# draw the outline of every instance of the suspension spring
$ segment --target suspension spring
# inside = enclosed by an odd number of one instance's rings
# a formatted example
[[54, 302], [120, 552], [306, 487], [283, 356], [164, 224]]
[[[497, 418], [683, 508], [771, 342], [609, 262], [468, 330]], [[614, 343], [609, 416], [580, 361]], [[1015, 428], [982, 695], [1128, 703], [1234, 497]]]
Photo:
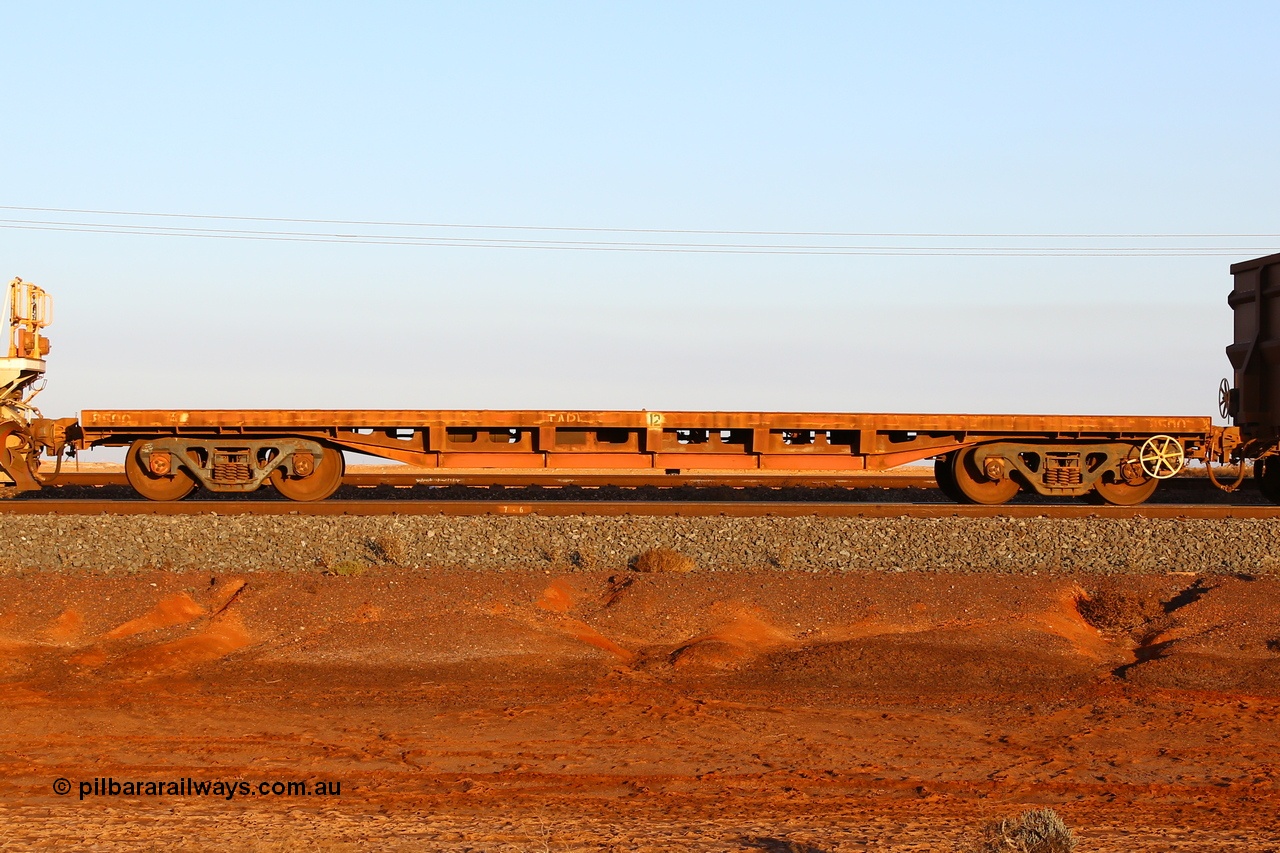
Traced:
[[1067, 488], [1079, 486], [1083, 483], [1079, 454], [1069, 453], [1045, 454], [1044, 481], [1046, 486], [1058, 488]]
[[250, 465], [244, 462], [226, 462], [213, 464], [211, 481], [222, 484], [243, 483], [251, 482], [252, 476]]

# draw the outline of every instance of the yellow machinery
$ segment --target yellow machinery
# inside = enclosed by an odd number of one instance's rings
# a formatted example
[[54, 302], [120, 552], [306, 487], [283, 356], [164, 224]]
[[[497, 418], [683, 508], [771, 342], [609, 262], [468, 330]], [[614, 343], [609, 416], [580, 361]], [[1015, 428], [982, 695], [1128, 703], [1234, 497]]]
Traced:
[[0, 420], [28, 424], [32, 413], [40, 415], [29, 403], [44, 385], [36, 387], [37, 381], [43, 379], [46, 365], [44, 357], [49, 352], [49, 340], [40, 333], [52, 321], [52, 303], [47, 293], [34, 284], [16, 278], [10, 282], [8, 290], [9, 340], [7, 357], [0, 359]]
[[48, 448], [51, 454], [59, 456], [66, 443], [66, 430], [76, 419], [46, 420], [31, 401], [44, 388], [45, 358], [50, 349], [49, 341], [41, 331], [52, 322], [52, 300], [42, 288], [16, 277], [9, 283], [7, 304], [9, 327], [8, 355], [0, 359], [0, 467], [20, 490], [39, 488], [38, 461], [41, 448]]

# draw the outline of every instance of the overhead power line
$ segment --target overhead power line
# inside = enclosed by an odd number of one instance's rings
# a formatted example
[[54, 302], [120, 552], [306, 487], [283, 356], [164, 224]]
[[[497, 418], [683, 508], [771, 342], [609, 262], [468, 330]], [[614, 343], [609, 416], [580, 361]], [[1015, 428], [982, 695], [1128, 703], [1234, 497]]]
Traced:
[[[1100, 257], [1223, 256], [1272, 251], [1270, 246], [1174, 245], [1114, 245], [1115, 240], [1280, 240], [1280, 234], [1156, 234], [871, 232], [795, 231], [626, 228], [432, 223], [167, 213], [0, 205], [1, 211], [102, 217], [108, 221], [80, 221], [54, 217], [0, 219], [0, 229], [288, 242], [587, 251], [740, 254], [814, 255]], [[318, 226], [344, 226], [351, 232], [312, 228], [229, 228], [195, 224], [163, 225], [143, 220]], [[1086, 245], [971, 244], [964, 241], [1032, 241], [1093, 241]], [[370, 233], [372, 227], [446, 233]], [[738, 238], [733, 240], [676, 240], [675, 236]], [[555, 235], [580, 235], [582, 239], [539, 237], [538, 232]], [[798, 238], [828, 238], [823, 243], [800, 242]], [[921, 240], [947, 241], [949, 245], [919, 244]], [[651, 239], [617, 239], [623, 235], [647, 236]], [[495, 236], [518, 231], [530, 236]], [[750, 238], [776, 238], [773, 243]], [[586, 239], [607, 234], [615, 237]]]
[[763, 247], [682, 247], [674, 245], [657, 245], [649, 247], [621, 244], [577, 245], [528, 242], [482, 242], [431, 241], [334, 235], [290, 236], [271, 234], [234, 234], [210, 232], [152, 232], [103, 227], [67, 227], [0, 224], [0, 229], [116, 234], [313, 243], [558, 250], [673, 253], [842, 256], [840, 255], [1020, 257], [1165, 257], [1188, 256], [1237, 256], [1242, 252], [1270, 251], [1256, 248], [1201, 250], [1168, 249], [1164, 250], [1136, 248], [1116, 250], [1071, 249], [1051, 250], [1002, 249], [951, 247], [857, 247], [825, 249], [814, 247], [767, 248]]

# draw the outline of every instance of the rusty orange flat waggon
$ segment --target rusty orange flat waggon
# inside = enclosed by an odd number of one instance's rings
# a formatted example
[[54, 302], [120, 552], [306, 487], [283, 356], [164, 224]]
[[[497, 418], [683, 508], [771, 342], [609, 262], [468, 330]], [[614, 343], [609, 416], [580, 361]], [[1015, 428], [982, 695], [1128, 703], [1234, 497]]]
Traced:
[[[1185, 457], [1202, 458], [1212, 429], [1209, 418], [1143, 418], [1066, 416], [614, 411], [467, 411], [87, 410], [81, 414], [76, 440], [81, 447], [113, 445], [130, 447], [125, 473], [142, 494], [170, 500], [200, 485], [216, 490], [252, 491], [269, 479], [284, 495], [306, 501], [329, 496], [341, 483], [344, 449], [431, 469], [470, 473], [523, 471], [536, 483], [538, 471], [562, 480], [573, 473], [652, 473], [684, 477], [750, 475], [758, 479], [801, 480], [826, 474], [882, 470], [931, 458], [942, 459], [939, 469], [953, 468], [954, 491], [980, 502], [1001, 502], [1016, 493], [1019, 480], [1037, 483], [1043, 494], [1083, 494], [1096, 490], [1102, 472], [1126, 465], [1140, 470], [1143, 447], [1160, 435], [1179, 447], [1181, 456], [1165, 465], [1168, 472]], [[1123, 482], [1099, 490], [1126, 499], [1142, 489], [1118, 493]], [[1147, 489], [1160, 478], [1133, 474]]]
[[443, 410], [85, 410], [79, 418], [47, 419], [31, 404], [50, 346], [42, 332], [51, 320], [51, 303], [42, 289], [16, 278], [9, 287], [10, 348], [0, 365], [0, 468], [19, 489], [38, 489], [50, 476], [39, 471], [39, 457], [62, 457], [95, 446], [126, 446], [125, 475], [138, 494], [159, 501], [179, 500], [197, 489], [248, 494], [268, 485], [294, 501], [324, 500], [342, 484], [346, 450], [403, 463], [430, 474], [467, 475], [470, 483], [520, 474], [523, 482], [601, 482], [601, 477], [708, 478], [721, 482], [802, 483], [933, 460], [938, 487], [958, 502], [1001, 505], [1022, 491], [1047, 496], [1079, 496], [1120, 505], [1139, 504], [1190, 461], [1205, 464], [1215, 485], [1214, 464], [1239, 463], [1239, 478], [1220, 487], [1230, 490], [1241, 485], [1251, 459], [1263, 493], [1280, 503], [1280, 385], [1280, 341], [1266, 336], [1280, 324], [1279, 284], [1271, 284], [1280, 254], [1234, 265], [1235, 286], [1229, 298], [1236, 316], [1236, 340], [1227, 350], [1236, 378], [1220, 387], [1220, 413], [1232, 426], [1214, 426], [1211, 417], [662, 411]]

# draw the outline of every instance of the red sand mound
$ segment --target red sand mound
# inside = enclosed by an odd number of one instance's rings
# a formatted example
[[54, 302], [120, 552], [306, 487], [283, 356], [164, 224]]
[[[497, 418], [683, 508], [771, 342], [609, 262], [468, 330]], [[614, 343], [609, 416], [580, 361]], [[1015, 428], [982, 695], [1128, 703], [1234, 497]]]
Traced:
[[[350, 578], [307, 574], [98, 576], [42, 575], [0, 578], [0, 818], [11, 846], [198, 849], [665, 850], [950, 850], [990, 819], [1049, 804], [1077, 831], [1083, 851], [1267, 850], [1280, 843], [1274, 820], [1280, 801], [1280, 581], [1264, 578], [1128, 577], [1110, 579], [919, 574], [659, 573], [385, 573]], [[79, 796], [80, 782], [93, 779], [341, 783], [341, 796], [147, 794]], [[65, 797], [51, 787], [60, 776], [74, 783]]]

